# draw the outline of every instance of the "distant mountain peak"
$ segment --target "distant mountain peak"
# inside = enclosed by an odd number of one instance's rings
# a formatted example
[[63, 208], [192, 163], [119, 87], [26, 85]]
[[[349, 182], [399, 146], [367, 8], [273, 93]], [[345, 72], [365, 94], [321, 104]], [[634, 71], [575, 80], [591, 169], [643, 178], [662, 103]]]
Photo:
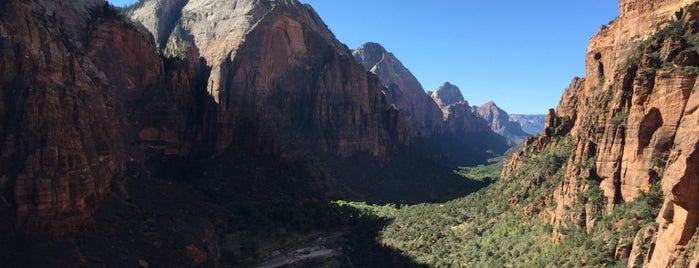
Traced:
[[374, 42], [367, 42], [363, 44], [357, 49], [361, 49], [373, 51], [386, 52], [386, 50], [380, 43]]
[[463, 96], [459, 88], [456, 86], [448, 82], [444, 82], [443, 84], [439, 86], [436, 90], [432, 92], [431, 96], [434, 100], [440, 107], [444, 107], [450, 105], [464, 102], [468, 105]]
[[384, 60], [387, 55], [392, 55], [381, 44], [373, 42], [367, 42], [359, 47], [353, 51], [353, 55], [357, 61], [361, 63], [368, 71], [372, 71], [374, 67]]
[[423, 87], [410, 71], [391, 53], [386, 50], [382, 45], [374, 42], [368, 42], [355, 49], [352, 53], [356, 61], [363, 65], [366, 71], [370, 72], [379, 77], [383, 86], [383, 91], [388, 98], [389, 102], [400, 110], [406, 123], [411, 126], [416, 131], [415, 136], [420, 136], [433, 134], [441, 128], [442, 122], [442, 115], [439, 108], [430, 98], [425, 92]]
[[508, 138], [518, 144], [523, 142], [524, 138], [530, 134], [523, 131], [519, 123], [511, 121], [508, 113], [496, 105], [492, 100], [485, 103], [479, 107], [475, 107], [474, 111], [486, 120], [493, 131]]

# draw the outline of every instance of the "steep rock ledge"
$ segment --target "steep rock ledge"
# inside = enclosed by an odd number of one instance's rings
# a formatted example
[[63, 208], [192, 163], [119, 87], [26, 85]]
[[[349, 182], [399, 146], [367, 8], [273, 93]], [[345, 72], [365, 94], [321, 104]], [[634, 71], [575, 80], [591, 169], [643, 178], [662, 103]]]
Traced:
[[187, 153], [202, 134], [193, 134], [204, 122], [196, 111], [200, 111], [198, 102], [206, 102], [206, 98], [196, 97], [196, 81], [189, 65], [163, 61], [154, 45], [151, 35], [119, 17], [117, 11], [103, 1], [74, 1], [69, 3], [44, 1], [5, 1], [0, 21], [0, 60], [1, 79], [0, 130], [1, 139], [0, 182], [2, 201], [3, 228], [57, 234], [71, 232], [89, 223], [96, 202], [108, 197], [114, 187], [119, 188], [128, 161], [143, 162], [147, 157]]
[[[366, 74], [361, 65], [355, 62], [348, 48], [339, 42], [311, 8], [296, 1], [264, 1], [241, 0], [237, 1], [186, 1], [163, 50], [168, 54], [204, 63], [210, 70], [206, 84], [206, 88], [218, 108], [214, 151], [222, 152], [233, 146], [261, 154], [292, 155], [306, 148], [315, 148], [343, 156], [364, 152], [379, 156], [385, 155], [388, 149], [398, 144], [405, 144], [408, 139], [405, 123], [398, 122], [399, 112], [391, 108], [376, 76]], [[167, 18], [161, 14], [162, 9], [181, 2], [163, 1], [146, 1], [142, 6], [129, 12], [134, 19], [140, 21], [152, 32], [158, 33], [158, 24], [167, 23]]]
[[[620, 1], [620, 15], [591, 39], [586, 55], [586, 79], [573, 79], [570, 87], [565, 91], [555, 112], [555, 116], [571, 123], [570, 135], [574, 142], [571, 155], [567, 162], [566, 178], [552, 195], [557, 205], [551, 214], [550, 221], [556, 227], [577, 226], [591, 231], [595, 222], [621, 202], [633, 200], [642, 191], [649, 191], [653, 185], [661, 185], [665, 201], [657, 220], [659, 227], [657, 233], [653, 233], [654, 228], [639, 229], [639, 237], [653, 235], [654, 239], [624, 238], [635, 243], [619, 245], [618, 252], [629, 252], [620, 248], [628, 246], [636, 253], [628, 267], [645, 266], [655, 267], [686, 266], [696, 258], [697, 252], [689, 246], [698, 225], [696, 199], [699, 194], [696, 184], [696, 161], [694, 152], [699, 141], [694, 132], [697, 122], [695, 114], [695, 92], [699, 62], [696, 57], [697, 5], [691, 1]], [[589, 203], [581, 203], [596, 184], [603, 190], [607, 206], [600, 209]], [[503, 171], [503, 177], [508, 177], [524, 159], [514, 157]], [[527, 146], [548, 146], [546, 142], [545, 136], [526, 141]], [[553, 237], [555, 242], [566, 238], [554, 228]], [[619, 254], [617, 259], [626, 258], [629, 254]], [[651, 249], [641, 253], [637, 248]]]

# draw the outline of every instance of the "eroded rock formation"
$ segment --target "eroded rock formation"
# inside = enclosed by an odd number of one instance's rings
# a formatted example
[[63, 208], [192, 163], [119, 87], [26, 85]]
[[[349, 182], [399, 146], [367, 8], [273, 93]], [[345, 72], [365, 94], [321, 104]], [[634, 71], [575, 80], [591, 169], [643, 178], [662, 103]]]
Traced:
[[510, 115], [495, 104], [495, 103], [491, 101], [477, 107], [474, 107], [476, 112], [483, 118], [484, 118], [494, 132], [504, 136], [517, 144], [522, 144], [525, 137], [530, 136], [523, 131], [519, 123], [510, 121]]
[[[568, 160], [564, 180], [554, 194], [557, 206], [550, 219], [555, 226], [581, 225], [589, 230], [600, 216], [611, 211], [615, 204], [634, 199], [640, 191], [647, 191], [654, 185], [661, 185], [665, 201], [657, 220], [659, 227], [656, 233], [654, 228], [642, 228], [631, 246], [649, 248], [647, 252], [631, 248], [632, 259], [628, 266], [671, 267], [684, 267], [697, 258], [697, 250], [688, 250], [687, 246], [699, 225], [696, 202], [699, 191], [697, 185], [697, 163], [695, 153], [699, 139], [696, 134], [697, 122], [696, 112], [697, 61], [692, 48], [696, 42], [699, 9], [694, 1], [659, 1], [629, 0], [619, 1], [620, 15], [592, 38], [587, 50], [585, 79], [574, 79], [563, 95], [557, 109], [551, 115], [544, 135], [526, 142], [531, 146], [548, 147], [546, 136], [554, 134], [550, 128], [553, 119], [570, 124], [570, 135], [574, 143], [571, 156]], [[597, 184], [603, 190], [607, 205], [606, 209], [596, 210], [585, 204], [580, 204], [581, 196]], [[528, 160], [515, 157], [502, 174], [507, 177], [519, 162]], [[554, 230], [554, 240], [565, 238]]]
[[[445, 128], [433, 102], [421, 90], [416, 80], [396, 80], [392, 82], [408, 95], [413, 94], [418, 97], [392, 99], [376, 75], [368, 73], [354, 58], [349, 49], [337, 40], [310, 6], [294, 1], [204, 1], [159, 0], [143, 1], [127, 12], [140, 23], [135, 23], [102, 0], [70, 1], [23, 1], [13, 0], [0, 2], [0, 199], [1, 229], [54, 234], [70, 233], [89, 223], [96, 204], [113, 194], [129, 199], [122, 184], [129, 165], [140, 171], [146, 162], [170, 158], [210, 158], [235, 150], [287, 159], [296, 159], [305, 153], [319, 153], [341, 158], [358, 154], [386, 158], [395, 147], [408, 146], [412, 140], [435, 133], [488, 133], [482, 121], [477, 121], [467, 109], [458, 117], [452, 116]], [[502, 150], [504, 142], [493, 140], [490, 144]], [[330, 171], [316, 171], [318, 177], [329, 177]], [[469, 144], [462, 134], [453, 138]]]
[[[243, 147], [258, 153], [289, 154], [302, 148], [315, 148], [345, 156], [361, 152], [369, 152], [374, 155], [383, 155], [393, 146], [408, 141], [406, 126], [398, 122], [398, 111], [390, 106], [377, 77], [366, 74], [362, 66], [355, 62], [348, 48], [338, 42], [310, 6], [294, 1], [241, 1], [149, 1], [129, 13], [159, 37], [158, 41], [167, 54], [203, 62], [212, 67], [207, 80], [207, 90], [219, 107], [216, 149], [219, 153], [232, 146]], [[199, 55], [200, 59], [191, 59], [191, 55]], [[174, 14], [180, 14], [176, 19], [170, 18]]]
[[468, 132], [486, 132], [490, 130], [486, 121], [475, 113], [472, 110], [468, 103], [464, 98], [459, 88], [449, 82], [445, 82], [439, 87], [431, 93], [431, 97], [438, 104], [442, 111], [446, 132], [451, 133], [455, 133], [464, 130]]
[[366, 70], [377, 75], [382, 82], [386, 94], [391, 104], [395, 105], [397, 109], [401, 112], [401, 118], [412, 132], [409, 136], [416, 137], [426, 136], [440, 133], [442, 129], [442, 114], [437, 104], [425, 92], [423, 87], [408, 69], [391, 53], [387, 51], [379, 43], [366, 43], [361, 46], [352, 52], [356, 60], [365, 67]]
[[164, 61], [155, 47], [150, 33], [124, 20], [114, 8], [102, 1], [3, 1], [0, 23], [0, 52], [2, 76], [0, 83], [0, 118], [1, 148], [0, 185], [3, 210], [3, 228], [59, 234], [74, 231], [76, 227], [88, 223], [96, 202], [108, 196], [111, 188], [119, 186], [127, 162], [142, 162], [149, 157], [188, 154], [195, 143], [204, 140], [204, 108], [207, 98], [195, 92], [200, 88], [195, 70], [198, 66], [175, 60]]

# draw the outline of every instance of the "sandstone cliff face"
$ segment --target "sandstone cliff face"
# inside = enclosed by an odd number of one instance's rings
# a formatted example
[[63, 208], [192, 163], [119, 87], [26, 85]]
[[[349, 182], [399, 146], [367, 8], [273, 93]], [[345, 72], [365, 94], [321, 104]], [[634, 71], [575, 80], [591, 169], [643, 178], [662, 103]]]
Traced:
[[523, 131], [519, 123], [510, 121], [510, 115], [506, 112], [497, 106], [494, 102], [491, 101], [475, 108], [476, 112], [486, 121], [494, 132], [504, 136], [517, 144], [522, 144], [524, 139], [528, 134]]
[[446, 106], [459, 103], [466, 102], [458, 87], [448, 82], [446, 82], [439, 86], [436, 90], [432, 91], [431, 96], [432, 98], [437, 104], [440, 108], [446, 107]]
[[193, 134], [203, 120], [193, 115], [197, 109], [192, 91], [190, 68], [170, 63], [167, 71], [149, 33], [118, 18], [117, 12], [103, 1], [79, 1], [63, 2], [41, 1], [4, 1], [0, 23], [0, 68], [2, 75], [0, 82], [0, 131], [1, 135], [0, 186], [2, 199], [3, 228], [59, 234], [88, 223], [96, 202], [108, 196], [111, 188], [119, 184], [127, 161], [142, 161], [149, 156], [187, 153], [200, 134]]
[[[648, 191], [652, 185], [661, 184], [665, 201], [657, 221], [660, 227], [650, 248], [643, 262], [629, 262], [630, 266], [644, 264], [651, 267], [685, 266], [695, 257], [696, 252], [684, 250], [698, 226], [696, 202], [699, 191], [696, 185], [696, 162], [694, 152], [699, 141], [695, 135], [696, 123], [694, 103], [698, 61], [694, 50], [697, 27], [697, 8], [693, 1], [630, 1], [619, 1], [620, 14], [618, 18], [591, 39], [586, 56], [586, 79], [573, 79], [570, 87], [564, 92], [554, 117], [572, 124], [570, 131], [574, 144], [563, 182], [554, 194], [557, 206], [551, 218], [553, 225], [560, 226], [580, 222], [589, 230], [601, 214], [609, 213], [616, 202], [633, 200], [639, 191]], [[587, 204], [579, 204], [580, 196], [591, 189], [588, 182], [597, 182], [607, 198], [607, 209], [597, 210]], [[548, 146], [542, 137], [526, 143], [538, 146]], [[572, 213], [567, 208], [578, 206], [585, 208]], [[520, 160], [514, 159], [507, 170], [511, 170]], [[647, 244], [650, 239], [637, 239]], [[562, 238], [554, 231], [554, 239]], [[633, 248], [645, 245], [633, 244]]]
[[[130, 13], [161, 38], [158, 43], [164, 44], [166, 52], [185, 58], [196, 54], [211, 68], [206, 87], [218, 108], [215, 150], [221, 152], [232, 146], [243, 147], [258, 153], [287, 154], [303, 148], [314, 148], [344, 156], [360, 152], [369, 152], [374, 155], [383, 155], [392, 145], [404, 143], [409, 139], [404, 124], [398, 122], [398, 111], [390, 107], [386, 95], [382, 92], [380, 82], [375, 76], [366, 74], [363, 67], [356, 62], [347, 48], [338, 42], [312, 9], [295, 1], [243, 1], [150, 1]], [[172, 24], [162, 11], [171, 7], [176, 8], [181, 14]]]
[[435, 102], [425, 93], [424, 89], [418, 81], [408, 69], [391, 53], [385, 50], [380, 44], [374, 43], [366, 43], [352, 52], [355, 59], [368, 71], [377, 75], [382, 82], [386, 94], [391, 104], [395, 105], [397, 109], [401, 112], [401, 120], [405, 121], [404, 125], [409, 129], [411, 137], [420, 137], [439, 133], [442, 128], [441, 111]]
[[2, 77], [0, 84], [2, 102], [0, 111], [2, 140], [2, 165], [0, 169], [2, 195], [3, 219], [15, 219], [8, 226], [31, 230], [60, 230], [65, 222], [82, 220], [90, 215], [89, 199], [102, 199], [106, 194], [112, 178], [120, 175], [124, 169], [125, 156], [123, 144], [111, 142], [122, 139], [117, 126], [120, 118], [114, 113], [115, 97], [110, 93], [107, 78], [81, 50], [88, 46], [85, 36], [75, 35], [84, 31], [92, 19], [91, 10], [97, 8], [101, 9], [101, 1], [87, 1], [80, 5], [65, 5], [66, 16], [57, 15], [61, 10], [56, 3], [5, 1], [0, 22], [0, 50]]
[[472, 110], [468, 103], [464, 98], [459, 88], [448, 82], [447, 81], [431, 93], [432, 99], [438, 104], [442, 111], [445, 131], [448, 133], [471, 132], [489, 132], [491, 131], [486, 121], [475, 113]]

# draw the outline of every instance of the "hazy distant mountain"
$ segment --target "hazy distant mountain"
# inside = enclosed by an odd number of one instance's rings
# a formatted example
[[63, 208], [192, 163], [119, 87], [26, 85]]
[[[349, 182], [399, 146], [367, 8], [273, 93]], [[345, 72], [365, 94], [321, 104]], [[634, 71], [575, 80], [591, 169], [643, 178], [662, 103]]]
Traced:
[[544, 123], [546, 115], [542, 114], [540, 115], [510, 114], [510, 121], [519, 123], [523, 131], [531, 135], [538, 135], [543, 131], [544, 127]]

